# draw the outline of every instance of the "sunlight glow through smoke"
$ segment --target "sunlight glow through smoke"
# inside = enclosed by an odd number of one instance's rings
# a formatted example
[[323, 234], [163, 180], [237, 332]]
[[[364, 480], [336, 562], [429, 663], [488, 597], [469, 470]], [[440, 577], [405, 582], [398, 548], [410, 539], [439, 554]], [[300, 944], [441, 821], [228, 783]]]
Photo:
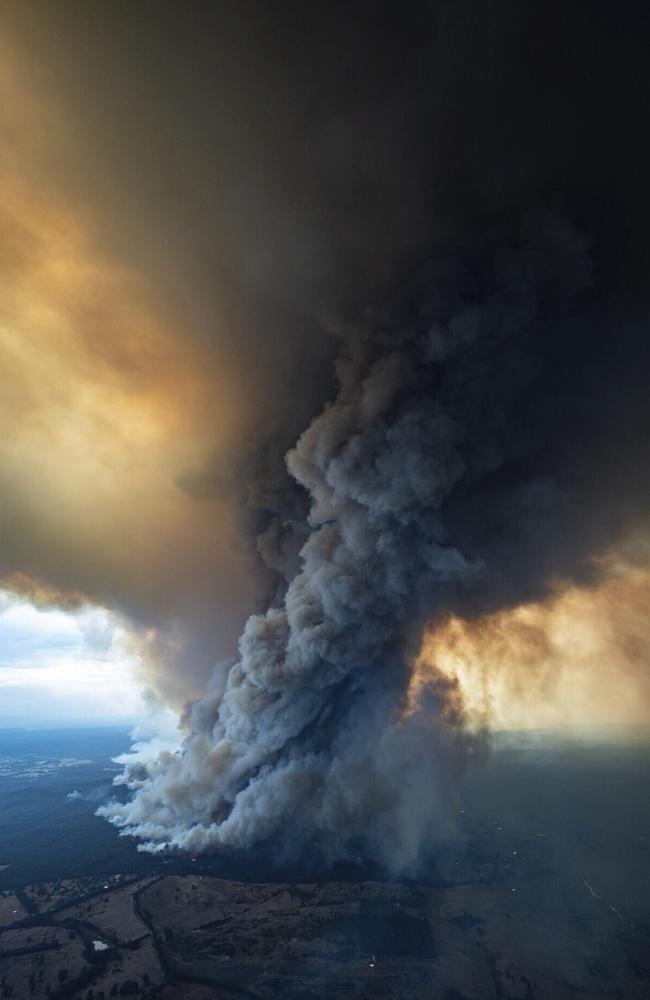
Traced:
[[650, 604], [650, 574], [636, 572], [604, 582], [598, 588], [570, 588], [544, 602], [526, 604], [469, 622], [452, 615], [427, 633], [416, 661], [409, 692], [409, 706], [417, 705], [421, 692], [436, 671], [457, 685], [467, 719], [475, 725], [504, 730], [580, 725], [637, 724], [650, 722], [650, 688], [645, 671], [650, 655], [650, 642], [646, 626]]

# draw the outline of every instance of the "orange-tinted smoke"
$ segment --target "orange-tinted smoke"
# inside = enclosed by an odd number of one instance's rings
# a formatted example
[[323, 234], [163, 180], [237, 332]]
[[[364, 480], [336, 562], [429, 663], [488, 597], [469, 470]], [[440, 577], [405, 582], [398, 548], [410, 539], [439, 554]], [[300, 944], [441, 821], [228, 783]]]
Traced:
[[453, 616], [428, 629], [415, 664], [409, 692], [410, 710], [416, 705], [423, 689], [439, 674], [453, 685], [459, 695], [467, 721], [475, 726], [503, 730], [618, 724], [647, 724], [650, 720], [650, 685], [647, 668], [650, 657], [650, 637], [647, 626], [650, 614], [650, 574], [636, 570], [610, 579], [593, 588], [569, 588], [543, 602], [526, 604], [469, 622]]
[[[77, 135], [63, 108], [32, 90], [29, 69], [5, 41], [0, 58], [0, 287], [0, 418], [3, 429], [0, 445], [1, 535], [0, 584], [63, 604], [86, 599], [129, 614], [152, 629], [161, 621], [172, 636], [205, 620], [213, 647], [209, 664], [232, 649], [246, 606], [244, 573], [232, 546], [228, 509], [223, 502], [196, 503], [177, 484], [184, 473], [230, 447], [244, 417], [236, 380], [227, 362], [165, 312], [145, 276], [104, 251], [99, 215], [52, 179], [49, 168], [62, 144], [79, 144], [79, 159], [83, 160], [83, 135]], [[203, 689], [205, 674], [193, 681], [189, 663], [176, 693], [172, 676], [157, 678], [164, 693], [179, 702]]]

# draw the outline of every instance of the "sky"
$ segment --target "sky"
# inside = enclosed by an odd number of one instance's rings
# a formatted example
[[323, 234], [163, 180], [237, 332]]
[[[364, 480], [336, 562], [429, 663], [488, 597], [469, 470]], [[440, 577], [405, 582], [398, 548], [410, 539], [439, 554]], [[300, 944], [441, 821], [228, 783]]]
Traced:
[[[143, 705], [163, 705], [179, 717], [185, 742], [178, 758], [143, 754], [124, 773], [134, 798], [108, 817], [155, 849], [168, 842], [190, 849], [258, 843], [296, 815], [300, 801], [336, 855], [370, 823], [379, 855], [393, 842], [395, 867], [409, 865], [480, 730], [648, 722], [649, 475], [647, 462], [650, 166], [645, 122], [650, 91], [645, 45], [649, 13], [604, 3], [414, 2], [380, 11], [376, 4], [200, 3], [67, 1], [57, 5], [9, 1], [0, 5], [0, 586], [0, 724], [143, 715]], [[420, 800], [432, 767], [438, 776], [436, 795]], [[297, 818], [294, 836], [307, 842], [314, 829]]]
[[39, 608], [4, 591], [0, 595], [0, 697], [2, 704], [2, 725], [29, 727], [113, 722], [125, 725], [134, 724], [142, 715], [145, 707], [136, 673], [136, 665], [126, 632], [108, 612], [97, 608], [83, 608], [73, 613], [49, 608]]

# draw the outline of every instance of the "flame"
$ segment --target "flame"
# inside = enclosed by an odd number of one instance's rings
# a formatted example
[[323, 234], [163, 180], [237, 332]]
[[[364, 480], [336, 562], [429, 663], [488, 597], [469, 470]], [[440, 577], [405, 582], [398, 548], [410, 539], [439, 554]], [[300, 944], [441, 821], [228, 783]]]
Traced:
[[473, 726], [509, 730], [582, 725], [643, 724], [650, 722], [650, 685], [647, 668], [650, 658], [650, 637], [647, 626], [650, 613], [650, 573], [634, 571], [589, 588], [571, 587], [539, 603], [528, 603], [471, 621], [452, 616], [427, 628], [410, 680], [407, 711], [413, 711], [436, 676], [447, 680], [460, 697], [466, 721]]

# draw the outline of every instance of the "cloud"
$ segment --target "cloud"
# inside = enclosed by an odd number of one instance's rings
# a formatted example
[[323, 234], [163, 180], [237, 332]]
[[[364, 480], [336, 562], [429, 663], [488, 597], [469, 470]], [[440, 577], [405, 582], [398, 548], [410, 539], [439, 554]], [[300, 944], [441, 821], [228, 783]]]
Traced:
[[140, 715], [144, 709], [138, 683], [138, 663], [132, 652], [133, 641], [123, 623], [103, 609], [84, 607], [71, 611], [37, 607], [3, 592], [0, 601], [3, 609], [0, 613], [0, 686], [3, 720], [7, 722], [24, 721], [50, 723], [57, 721], [118, 718], [130, 720]]
[[44, 660], [65, 658], [69, 659], [84, 658], [90, 654], [99, 659], [110, 653], [116, 627], [109, 614], [100, 609], [83, 609], [74, 614], [54, 609], [38, 608], [24, 601], [19, 603], [10, 593], [3, 593], [3, 609], [0, 613], [0, 668], [15, 664], [29, 666], [37, 666]]

